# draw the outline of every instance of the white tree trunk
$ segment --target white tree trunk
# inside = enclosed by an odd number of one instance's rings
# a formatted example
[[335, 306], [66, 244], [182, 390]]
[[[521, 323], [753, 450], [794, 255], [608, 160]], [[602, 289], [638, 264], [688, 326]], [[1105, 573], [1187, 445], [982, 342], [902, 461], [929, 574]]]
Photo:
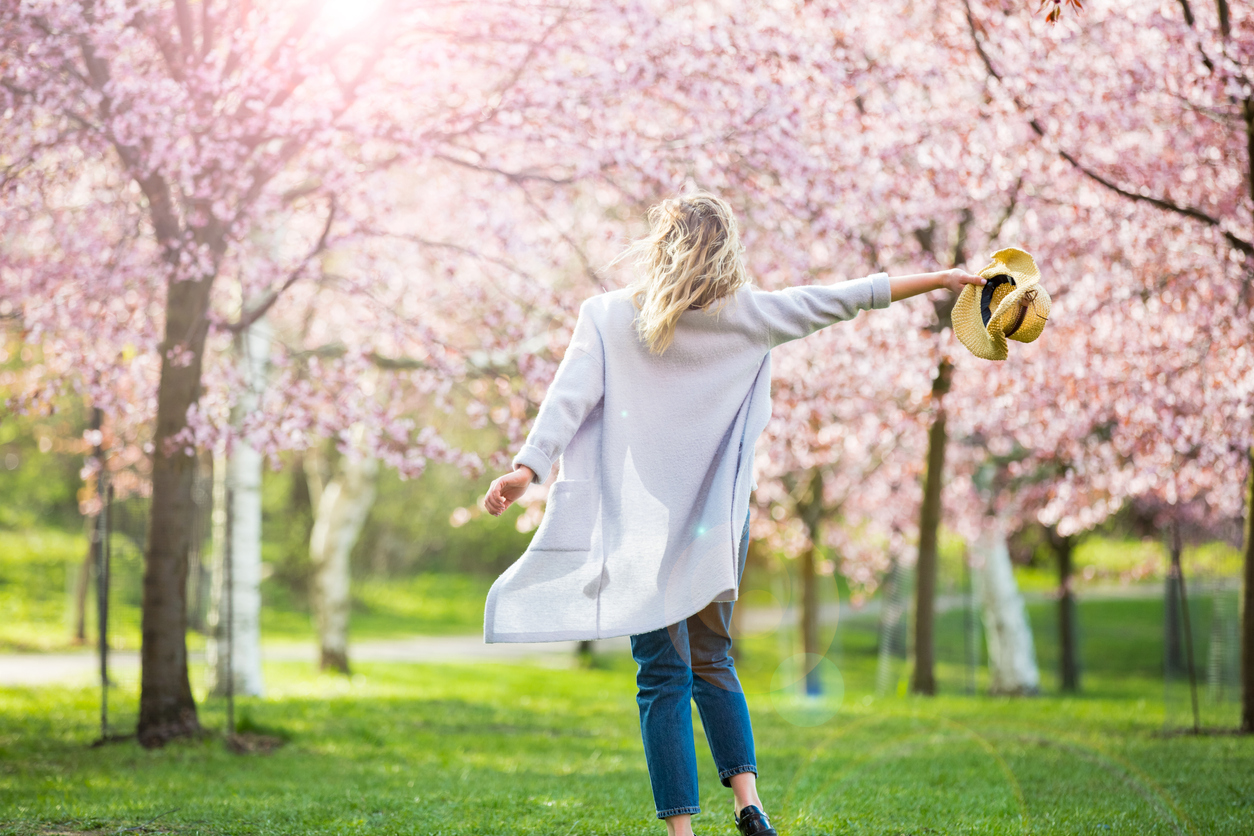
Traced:
[[[334, 473], [329, 480], [325, 478], [327, 469], [325, 456], [311, 448], [306, 467], [314, 508], [314, 518], [310, 546], [314, 575], [311, 603], [320, 646], [320, 668], [348, 672], [348, 630], [350, 610], [350, 586], [349, 557], [363, 527], [375, 497], [375, 482], [379, 466], [377, 460], [354, 450], [340, 457]], [[361, 430], [354, 429], [355, 446], [360, 442]]]
[[1018, 695], [1038, 693], [1040, 683], [1031, 630], [1026, 614], [1024, 602], [1015, 579], [1009, 553], [1004, 523], [998, 519], [990, 517], [986, 528], [971, 546], [972, 562], [982, 604], [989, 659], [990, 693]]
[[[261, 596], [261, 505], [262, 455], [244, 442], [236, 442], [229, 456], [215, 461], [213, 517], [214, 566], [211, 610], [208, 621], [210, 633], [206, 650], [208, 683], [212, 694], [225, 694], [228, 677], [227, 595], [230, 594], [231, 647], [229, 666], [235, 694], [260, 696], [263, 692], [260, 626]], [[239, 359], [244, 384], [233, 418], [237, 426], [244, 416], [255, 410], [266, 380], [272, 329], [264, 318], [253, 324], [238, 341]], [[228, 488], [232, 499], [228, 527], [227, 502]], [[228, 590], [227, 554], [228, 536], [230, 561]]]

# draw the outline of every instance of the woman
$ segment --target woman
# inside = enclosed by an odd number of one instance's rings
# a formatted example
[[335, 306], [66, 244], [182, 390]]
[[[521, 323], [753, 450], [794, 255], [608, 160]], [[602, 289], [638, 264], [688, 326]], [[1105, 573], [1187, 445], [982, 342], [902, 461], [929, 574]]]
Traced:
[[583, 304], [572, 339], [512, 471], [493, 481], [484, 504], [496, 516], [561, 464], [542, 522], [527, 552], [492, 587], [485, 612], [485, 641], [579, 640], [629, 635], [638, 670], [638, 700], [644, 748], [658, 817], [666, 821], [669, 836], [688, 836], [699, 801], [690, 701], [696, 701], [722, 784], [734, 792], [734, 820], [744, 836], [774, 834], [756, 791], [757, 766], [747, 705], [730, 654], [729, 623], [747, 551], [754, 443], [769, 419], [770, 349], [871, 308], [929, 291], [985, 282], [961, 269], [891, 278], [882, 273], [854, 281], [765, 292], [749, 287], [736, 222], [728, 204], [708, 193], [665, 201], [648, 212], [652, 233], [633, 246], [639, 275], [629, 288], [593, 297]]

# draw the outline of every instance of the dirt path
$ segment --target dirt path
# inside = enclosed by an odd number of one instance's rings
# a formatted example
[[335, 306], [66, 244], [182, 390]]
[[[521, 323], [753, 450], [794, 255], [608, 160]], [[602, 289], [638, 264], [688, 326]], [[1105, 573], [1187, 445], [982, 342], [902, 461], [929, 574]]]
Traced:
[[[451, 636], [416, 636], [397, 639], [367, 640], [351, 643], [350, 658], [361, 662], [460, 662], [493, 664], [521, 662], [567, 668], [575, 664], [576, 642], [509, 644], [484, 644], [479, 634]], [[93, 650], [54, 653], [0, 654], [0, 686], [36, 686], [48, 684], [88, 684], [98, 680], [98, 660]], [[797, 612], [792, 608], [754, 608], [746, 610], [741, 627], [749, 633], [772, 632], [782, 624], [796, 624]], [[318, 652], [313, 644], [263, 644], [263, 660], [315, 664]], [[857, 610], [845, 603], [823, 605], [819, 621], [828, 625], [849, 618], [860, 620], [878, 618], [881, 603], [876, 599]], [[113, 676], [123, 681], [137, 681], [140, 666], [137, 651], [111, 651], [110, 666]], [[1087, 591], [1085, 599], [1112, 597], [1151, 597], [1162, 593], [1157, 587], [1140, 586]], [[624, 637], [596, 642], [597, 650], [629, 652], [629, 640]], [[938, 613], [963, 606], [963, 597], [950, 594], [937, 597]], [[1025, 594], [1028, 603], [1050, 600], [1045, 594]], [[203, 653], [191, 653], [192, 664], [203, 663]]]

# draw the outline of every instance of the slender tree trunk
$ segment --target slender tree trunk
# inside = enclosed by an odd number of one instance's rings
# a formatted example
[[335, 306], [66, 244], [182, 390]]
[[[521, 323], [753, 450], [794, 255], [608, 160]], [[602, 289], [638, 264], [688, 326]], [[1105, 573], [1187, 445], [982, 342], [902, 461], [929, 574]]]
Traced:
[[947, 439], [946, 416], [943, 401], [952, 381], [953, 366], [948, 357], [943, 357], [938, 366], [937, 374], [932, 387], [932, 399], [936, 406], [936, 414], [929, 431], [929, 442], [923, 499], [920, 513], [919, 542], [916, 573], [915, 662], [910, 689], [915, 694], [933, 695], [937, 692], [934, 671], [934, 610], [937, 576], [938, 550], [938, 534], [941, 512], [942, 482]]
[[801, 556], [799, 571], [802, 587], [802, 604], [800, 622], [803, 650], [806, 659], [805, 688], [806, 695], [817, 696], [823, 691], [817, 657], [821, 655], [818, 636], [819, 613], [818, 580], [816, 569], [816, 552], [820, 533], [823, 508], [823, 482], [821, 470], [816, 467], [811, 470], [809, 482], [805, 490], [805, 495], [798, 503], [798, 510], [802, 521], [806, 526], [810, 542]]
[[[85, 530], [88, 547], [79, 569], [75, 591], [75, 609], [74, 640], [76, 644], [86, 643], [86, 603], [93, 567], [97, 565], [96, 544], [100, 529], [95, 519], [84, 519]], [[99, 408], [93, 408], [90, 429], [98, 433], [102, 430], [103, 414]], [[94, 444], [93, 456], [97, 461], [97, 466], [103, 470], [104, 464], [100, 441]], [[103, 504], [104, 498], [99, 487], [103, 484], [98, 472], [95, 483], [95, 491]]]
[[[224, 462], [219, 462], [214, 472], [225, 471], [220, 490], [214, 490], [224, 507], [228, 488], [232, 501], [230, 530], [226, 531], [224, 512], [215, 526], [215, 562], [213, 608], [210, 618], [212, 629], [207, 649], [210, 689], [214, 694], [225, 695], [228, 670], [233, 680], [233, 694], [260, 696], [264, 689], [261, 666], [260, 633], [261, 597], [261, 510], [262, 454], [240, 440]], [[262, 318], [248, 328], [236, 343], [245, 385], [237, 404], [234, 423], [238, 426], [248, 414], [256, 410], [266, 377], [272, 331], [267, 320]], [[223, 604], [227, 595], [231, 596], [232, 657], [228, 664], [225, 640], [226, 627]], [[229, 536], [231, 563], [228, 588], [223, 560], [226, 553], [225, 542]]]
[[1064, 537], [1058, 534], [1056, 528], [1047, 528], [1047, 535], [1058, 559], [1059, 590], [1058, 595], [1059, 664], [1060, 690], [1065, 693], [1078, 693], [1080, 689], [1080, 675], [1076, 631], [1076, 608], [1072, 584], [1074, 539], [1070, 536]]
[[1254, 446], [1248, 452], [1249, 477], [1246, 493], [1246, 523], [1244, 535], [1244, 565], [1241, 604], [1241, 670], [1242, 708], [1240, 729], [1245, 733], [1254, 734]]
[[800, 570], [802, 577], [802, 590], [803, 594], [801, 622], [803, 645], [803, 650], [806, 655], [805, 691], [807, 695], [818, 695], [822, 690], [816, 658], [819, 654], [818, 631], [818, 599], [817, 578], [815, 568], [815, 553], [816, 547], [813, 542], [802, 554]]
[[187, 412], [199, 398], [210, 279], [169, 282], [152, 463], [152, 500], [145, 556], [142, 602], [141, 688], [137, 738], [146, 747], [159, 746], [172, 739], [198, 733], [200, 728], [188, 674], [186, 642], [187, 617], [186, 586], [192, 517], [195, 512], [193, 489], [196, 455], [169, 442], [187, 426]]
[[85, 644], [87, 640], [86, 633], [86, 605], [88, 590], [90, 585], [93, 560], [93, 546], [90, 540], [92, 528], [89, 521], [86, 525], [88, 538], [88, 547], [83, 560], [79, 565], [75, 586], [74, 615], [74, 623], [73, 640], [75, 644]]
[[311, 494], [315, 495], [315, 516], [310, 546], [314, 578], [311, 600], [320, 646], [320, 667], [345, 673], [349, 671], [348, 654], [348, 632], [350, 609], [350, 587], [349, 558], [374, 501], [378, 461], [367, 456], [346, 454], [340, 457], [334, 476], [324, 483], [313, 484], [317, 474], [326, 472], [325, 462], [305, 462], [311, 481]]
[[1182, 565], [1182, 543], [1178, 523], [1173, 523], [1170, 542], [1170, 565], [1169, 574], [1176, 579], [1180, 595], [1180, 607], [1184, 632], [1184, 645], [1187, 675], [1189, 683], [1194, 734], [1200, 733], [1200, 715], [1198, 701], [1196, 667], [1194, 663], [1194, 648], [1186, 585]]
[[1005, 695], [1027, 695], [1039, 693], [1040, 680], [1032, 634], [1023, 599], [1014, 576], [1003, 522], [995, 517], [989, 517], [987, 526], [972, 546], [980, 564], [977, 574], [982, 605], [989, 660], [990, 693]]
[[1170, 680], [1180, 675], [1184, 671], [1183, 648], [1180, 631], [1180, 588], [1179, 579], [1173, 571], [1169, 571], [1164, 582], [1164, 677]]

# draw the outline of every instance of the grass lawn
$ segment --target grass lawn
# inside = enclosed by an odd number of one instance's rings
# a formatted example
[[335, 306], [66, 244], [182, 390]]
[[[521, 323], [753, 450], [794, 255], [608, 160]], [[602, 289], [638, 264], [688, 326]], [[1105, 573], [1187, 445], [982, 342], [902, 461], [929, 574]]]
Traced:
[[[592, 670], [549, 670], [527, 666], [359, 664], [352, 678], [319, 675], [301, 664], [267, 665], [268, 697], [240, 702], [245, 727], [284, 734], [290, 742], [270, 755], [230, 755], [218, 735], [149, 752], [128, 741], [90, 749], [98, 717], [95, 691], [64, 688], [0, 690], [0, 834], [149, 832], [223, 834], [657, 834], [634, 703], [633, 665], [626, 655], [605, 654]], [[1164, 736], [1158, 601], [1116, 601], [1084, 606], [1085, 695], [1018, 699], [961, 696], [960, 613], [948, 613], [939, 622], [941, 697], [875, 696], [875, 638], [869, 623], [852, 621], [835, 632], [824, 671], [829, 698], [800, 701], [780, 678], [790, 643], [785, 634], [756, 635], [744, 641], [738, 656], [754, 719], [763, 797], [783, 834], [1005, 833], [1248, 834], [1254, 831], [1254, 738]], [[697, 833], [732, 834], [729, 793], [720, 786], [697, 722], [704, 814], [696, 818]], [[224, 728], [223, 703], [202, 702], [201, 721], [213, 731]], [[114, 695], [117, 708], [133, 713], [134, 691]], [[1052, 672], [1044, 669], [1044, 687], [1053, 689]], [[1049, 616], [1034, 607], [1034, 622]]]
[[[87, 546], [83, 535], [48, 528], [20, 532], [0, 531], [0, 652], [54, 651], [72, 648], [72, 593]], [[370, 578], [353, 580], [353, 610], [350, 630], [354, 639], [479, 632], [482, 628], [482, 606], [492, 579], [481, 575], [428, 573], [405, 578]], [[113, 583], [110, 599], [111, 647], [131, 649], [139, 648], [142, 559], [139, 549], [125, 537], [115, 536], [112, 559]], [[266, 642], [313, 642], [314, 633], [307, 605], [279, 583], [265, 580], [263, 587], [262, 635]], [[96, 617], [95, 586], [91, 586], [86, 603], [87, 641], [94, 645]], [[188, 643], [193, 650], [204, 647], [204, 636], [189, 630]]]
[[[0, 832], [12, 833], [118, 832], [121, 827], [180, 833], [657, 834], [637, 726], [630, 667], [618, 661], [607, 670], [552, 671], [508, 666], [363, 665], [354, 679], [319, 677], [301, 666], [270, 666], [271, 695], [242, 707], [252, 725], [283, 731], [291, 741], [272, 755], [230, 755], [217, 737], [150, 752], [128, 742], [90, 749], [96, 697], [89, 691], [52, 689], [0, 691]], [[752, 695], [763, 795], [783, 833], [1004, 833], [1249, 834], [1254, 817], [1254, 740], [1229, 737], [1161, 738], [1161, 710], [1150, 700], [1102, 699], [878, 698], [850, 690], [833, 718], [808, 727], [768, 692]], [[697, 725], [703, 806], [697, 832], [731, 834], [728, 792], [720, 787]], [[213, 701], [201, 711], [206, 725], [222, 727], [222, 705]]]

